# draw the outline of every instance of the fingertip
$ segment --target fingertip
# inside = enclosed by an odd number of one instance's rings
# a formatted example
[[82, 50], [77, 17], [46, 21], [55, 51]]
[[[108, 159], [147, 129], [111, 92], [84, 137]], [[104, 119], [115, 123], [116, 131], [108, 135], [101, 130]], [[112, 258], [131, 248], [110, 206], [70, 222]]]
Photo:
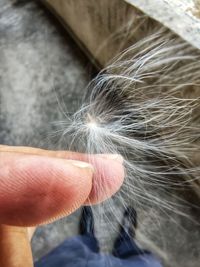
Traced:
[[110, 155], [105, 154], [103, 155], [98, 155], [92, 156], [90, 160], [89, 161], [91, 162], [95, 169], [93, 180], [93, 184], [92, 189], [88, 198], [85, 204], [96, 204], [101, 202], [109, 198], [117, 192], [123, 184], [125, 175], [125, 170], [123, 164], [123, 158], [119, 155]]
[[6, 160], [5, 164], [0, 169], [0, 182], [4, 180], [6, 183], [1, 183], [0, 192], [0, 204], [1, 222], [5, 224], [21, 226], [29, 226], [41, 224], [60, 217], [68, 215], [83, 204], [90, 193], [92, 187], [93, 167], [87, 163], [74, 160], [70, 160], [26, 155], [26, 156], [13, 157], [11, 156]]

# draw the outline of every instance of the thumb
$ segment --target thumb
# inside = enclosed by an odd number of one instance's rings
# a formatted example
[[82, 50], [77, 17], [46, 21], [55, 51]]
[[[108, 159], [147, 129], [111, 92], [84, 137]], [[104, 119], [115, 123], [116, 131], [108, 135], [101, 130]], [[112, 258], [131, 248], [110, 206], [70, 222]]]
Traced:
[[20, 226], [30, 226], [48, 222], [64, 215], [68, 215], [82, 205], [88, 197], [92, 188], [93, 167], [89, 164], [85, 162], [74, 160], [70, 160], [33, 155], [27, 155], [16, 153], [8, 153], [0, 152], [0, 224], [4, 224]]

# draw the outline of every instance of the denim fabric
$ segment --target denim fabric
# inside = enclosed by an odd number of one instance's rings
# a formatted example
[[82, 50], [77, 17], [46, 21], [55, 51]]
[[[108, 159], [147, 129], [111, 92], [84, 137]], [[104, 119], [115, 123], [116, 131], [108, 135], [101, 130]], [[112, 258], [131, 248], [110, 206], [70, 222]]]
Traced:
[[94, 236], [85, 235], [81, 236], [77, 236], [66, 240], [59, 246], [47, 255], [35, 263], [35, 267], [105, 267], [158, 267], [162, 267], [158, 260], [150, 253], [139, 248], [135, 242], [127, 236], [120, 238], [115, 242], [115, 246], [113, 254], [105, 254], [99, 253], [99, 249], [98, 242]]

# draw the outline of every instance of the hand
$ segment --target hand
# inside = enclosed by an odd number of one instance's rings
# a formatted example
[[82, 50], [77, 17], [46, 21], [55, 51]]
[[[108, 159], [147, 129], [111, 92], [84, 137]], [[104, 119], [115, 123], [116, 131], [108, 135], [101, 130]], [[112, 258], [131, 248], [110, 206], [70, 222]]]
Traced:
[[[49, 151], [33, 148], [0, 146], [0, 222], [1, 226], [0, 231], [0, 266], [4, 267], [19, 266], [33, 266], [32, 263], [30, 247], [28, 241], [28, 232], [26, 227], [46, 223], [70, 214], [84, 204], [96, 204], [108, 198], [118, 190], [123, 182], [124, 176], [124, 169], [122, 165], [123, 159], [117, 155], [96, 155], [90, 156], [83, 154], [73, 152], [59, 151]], [[18, 265], [15, 261], [19, 261]]]

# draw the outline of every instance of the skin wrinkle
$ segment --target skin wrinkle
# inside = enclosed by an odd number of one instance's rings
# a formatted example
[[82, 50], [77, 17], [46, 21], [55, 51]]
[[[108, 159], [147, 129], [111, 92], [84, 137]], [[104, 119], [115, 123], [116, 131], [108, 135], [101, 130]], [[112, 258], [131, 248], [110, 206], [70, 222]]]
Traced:
[[[33, 165], [34, 158], [32, 158], [32, 162], [29, 168], [33, 168], [34, 172], [28, 169], [27, 171], [27, 166], [24, 166], [24, 169], [20, 168], [19, 172], [15, 173], [10, 172], [10, 177], [14, 177], [16, 182], [11, 185], [18, 191], [11, 190], [11, 192], [7, 192], [7, 195], [11, 193], [13, 197], [13, 201], [11, 202], [4, 197], [4, 200], [1, 196], [1, 202], [0, 206], [2, 210], [3, 209], [2, 205], [6, 204], [7, 213], [11, 212], [12, 215], [13, 209], [16, 210], [15, 204], [20, 206], [19, 213], [22, 214], [28, 208], [30, 213], [34, 214], [34, 211], [39, 214], [43, 209], [43, 207], [47, 206], [49, 210], [45, 212], [51, 214], [54, 208], [56, 211], [56, 206], [59, 202], [60, 206], [63, 203], [64, 207], [61, 206], [60, 211], [62, 207], [63, 210], [69, 206], [73, 203], [74, 199], [77, 194], [84, 194], [84, 198], [86, 199], [91, 189], [92, 185], [87, 176], [88, 172], [83, 169], [82, 174], [88, 180], [81, 181], [80, 177], [74, 173], [76, 168], [74, 166], [72, 169], [71, 165], [67, 166], [67, 163], [65, 163], [68, 170], [68, 174], [67, 183], [59, 177], [66, 177], [66, 175], [62, 169], [54, 171], [53, 168], [55, 168], [48, 165], [46, 171], [43, 163], [42, 169], [37, 169], [37, 165], [34, 169], [34, 163]], [[37, 199], [31, 197], [38, 194], [38, 190], [42, 192], [42, 195], [46, 194], [46, 197], [41, 199], [35, 200]], [[16, 200], [15, 195], [18, 196], [19, 192], [27, 192], [26, 194], [28, 198], [20, 194], [20, 201]], [[75, 181], [79, 180], [79, 185], [77, 182], [75, 186], [71, 177], [74, 176]], [[87, 181], [87, 190], [80, 190], [81, 187], [84, 187]], [[67, 197], [68, 201], [63, 201], [66, 197], [65, 192], [69, 193]], [[41, 176], [42, 174], [44, 178], [40, 181], [41, 180], [36, 178]], [[13, 170], [17, 169], [16, 168], [14, 162], [12, 165]], [[53, 165], [56, 159], [51, 159]], [[54, 187], [54, 190], [51, 190], [51, 187]], [[14, 182], [10, 178], [11, 183]], [[18, 165], [16, 161], [16, 166]], [[41, 161], [43, 160], [41, 157]]]
[[[9, 152], [4, 153], [8, 147], [4, 147], [0, 146], [0, 158], [2, 158], [0, 166], [0, 181], [8, 180], [6, 183], [1, 183], [1, 191], [6, 193], [0, 195], [0, 211], [6, 214], [1, 217], [1, 221], [7, 224], [12, 224], [12, 220], [18, 225], [31, 226], [45, 223], [67, 215], [74, 211], [84, 203], [96, 204], [104, 200], [116, 192], [123, 182], [124, 172], [121, 161], [108, 160], [106, 156], [96, 155], [88, 157], [87, 155], [70, 152], [59, 152], [39, 150], [42, 155], [29, 155], [27, 150], [23, 153], [12, 153], [12, 148], [8, 148]], [[78, 167], [70, 165], [76, 160], [80, 158], [92, 163], [94, 167], [94, 171], [93, 180], [97, 181], [96, 183], [101, 185], [104, 184], [104, 191], [101, 186], [95, 195], [92, 189], [94, 182], [92, 183], [92, 169], [78, 168], [78, 173], [74, 170]], [[9, 177], [5, 177], [4, 171], [5, 163], [10, 166]], [[32, 151], [38, 153], [38, 149], [29, 149]], [[62, 155], [69, 157], [65, 159], [61, 158]], [[113, 171], [112, 164], [117, 171]], [[53, 157], [44, 157], [45, 154]], [[59, 154], [59, 158], [54, 157]], [[4, 163], [4, 158], [6, 158]]]

